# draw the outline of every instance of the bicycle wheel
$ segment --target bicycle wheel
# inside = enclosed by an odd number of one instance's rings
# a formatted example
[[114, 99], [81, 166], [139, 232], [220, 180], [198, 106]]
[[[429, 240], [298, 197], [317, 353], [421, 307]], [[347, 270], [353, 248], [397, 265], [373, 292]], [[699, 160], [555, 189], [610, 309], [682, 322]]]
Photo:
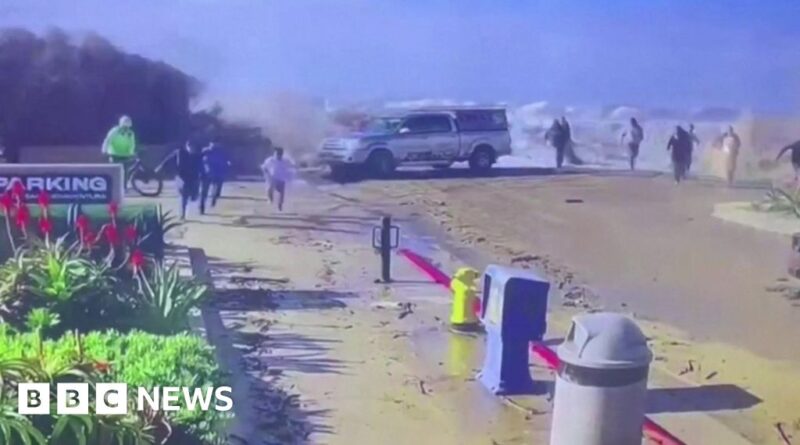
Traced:
[[129, 181], [135, 191], [142, 196], [147, 197], [155, 197], [160, 195], [163, 189], [163, 179], [158, 175], [153, 172], [148, 171], [141, 166], [139, 166], [131, 171]]

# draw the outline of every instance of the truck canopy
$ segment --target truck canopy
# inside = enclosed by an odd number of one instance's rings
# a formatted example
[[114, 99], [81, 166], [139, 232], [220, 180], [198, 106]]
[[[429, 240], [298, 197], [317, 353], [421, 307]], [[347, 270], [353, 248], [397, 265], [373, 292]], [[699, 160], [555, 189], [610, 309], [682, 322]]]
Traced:
[[508, 129], [508, 123], [505, 109], [501, 108], [469, 108], [447, 107], [428, 107], [430, 108], [417, 109], [412, 113], [447, 113], [453, 116], [457, 122], [460, 131], [504, 131]]

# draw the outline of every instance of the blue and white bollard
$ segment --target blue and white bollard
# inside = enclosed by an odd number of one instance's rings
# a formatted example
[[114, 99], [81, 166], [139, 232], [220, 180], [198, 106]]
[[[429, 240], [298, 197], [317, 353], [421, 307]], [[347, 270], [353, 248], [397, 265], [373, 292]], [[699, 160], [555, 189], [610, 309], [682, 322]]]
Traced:
[[483, 280], [483, 298], [480, 317], [486, 329], [486, 354], [483, 368], [478, 377], [479, 381], [496, 395], [505, 395], [533, 393], [537, 390], [529, 371], [529, 342], [534, 341], [541, 341], [546, 331], [547, 302], [550, 283], [527, 270], [491, 265], [485, 271]]

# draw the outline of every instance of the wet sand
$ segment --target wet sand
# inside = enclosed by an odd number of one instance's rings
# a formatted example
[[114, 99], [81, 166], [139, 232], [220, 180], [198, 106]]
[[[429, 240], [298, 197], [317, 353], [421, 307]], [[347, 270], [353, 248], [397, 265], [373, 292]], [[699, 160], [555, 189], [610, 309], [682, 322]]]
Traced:
[[604, 173], [503, 178], [446, 178], [453, 175], [411, 175], [402, 180], [370, 181], [328, 187], [329, 192], [365, 205], [434, 222], [446, 237], [499, 263], [539, 269], [563, 284], [562, 295], [574, 288], [580, 291], [578, 302], [561, 300], [566, 315], [578, 309], [605, 309], [630, 313], [643, 323], [659, 357], [657, 366], [676, 377], [698, 385], [730, 384], [741, 397], [715, 408], [718, 417], [755, 443], [774, 443], [776, 421], [800, 431], [800, 355], [795, 344], [800, 335], [800, 306], [769, 289], [783, 283], [790, 240], [787, 236], [754, 229], [712, 217], [715, 203], [760, 199], [764, 191], [750, 188], [729, 189], [714, 182], [692, 181], [677, 186], [662, 175]]
[[[550, 418], [546, 415], [531, 417], [487, 393], [473, 378], [482, 358], [480, 338], [453, 343], [446, 324], [450, 299], [447, 291], [429, 282], [408, 264], [396, 258], [392, 272], [396, 282], [389, 286], [374, 282], [380, 272], [378, 259], [368, 240], [379, 217], [358, 204], [332, 198], [300, 183], [290, 188], [286, 212], [279, 213], [268, 206], [259, 183], [229, 183], [220, 207], [203, 217], [193, 216], [171, 236], [174, 244], [204, 248], [218, 293], [212, 310], [220, 320], [216, 336], [241, 352], [242, 359], [224, 358], [237, 379], [233, 384], [257, 409], [247, 410], [239, 421], [246, 439], [235, 443], [293, 443], [338, 444], [367, 443], [481, 445], [495, 443], [505, 445], [546, 444]], [[264, 397], [240, 388], [257, 388], [266, 385], [297, 396], [293, 417], [307, 428], [309, 438], [275, 436], [277, 417], [256, 407], [264, 403]], [[447, 269], [457, 266], [445, 251], [428, 251]], [[172, 208], [176, 198], [167, 195], [161, 202]], [[426, 250], [425, 239], [418, 239], [421, 249]]]
[[[631, 313], [645, 330], [656, 355], [651, 383], [657, 390], [649, 414], [683, 438], [702, 438], [709, 428], [705, 412], [752, 443], [776, 443], [776, 421], [796, 437], [800, 432], [800, 373], [793, 343], [797, 336], [798, 308], [779, 294], [765, 290], [783, 276], [789, 238], [725, 222], [711, 216], [715, 202], [744, 201], [761, 196], [761, 192], [747, 189], [728, 190], [709, 183], [689, 183], [676, 187], [663, 177], [648, 175], [547, 175], [545, 170], [532, 177], [524, 172], [513, 178], [441, 178], [424, 174], [388, 181], [370, 181], [342, 185], [314, 179], [314, 185], [293, 188], [286, 213], [269, 210], [259, 183], [232, 183], [222, 207], [203, 218], [194, 217], [176, 233], [176, 243], [205, 248], [219, 280], [269, 292], [279, 303], [274, 307], [221, 312], [222, 321], [232, 338], [270, 327], [257, 341], [257, 355], [246, 358], [275, 368], [277, 375], [253, 376], [300, 395], [301, 416], [312, 426], [311, 443], [352, 443], [354, 436], [378, 443], [390, 436], [394, 443], [546, 443], [549, 407], [534, 415], [488, 395], [471, 379], [481, 359], [480, 341], [454, 342], [445, 325], [450, 297], [400, 260], [394, 263], [399, 282], [389, 287], [374, 283], [379, 267], [369, 241], [371, 230], [381, 212], [392, 213], [403, 232], [402, 243], [434, 259], [447, 272], [466, 263], [480, 268], [490, 261], [543, 271], [555, 284], [547, 335], [557, 343], [574, 313], [602, 308]], [[394, 305], [411, 303], [414, 310], [404, 318]], [[172, 207], [175, 197], [165, 197], [164, 202]]]

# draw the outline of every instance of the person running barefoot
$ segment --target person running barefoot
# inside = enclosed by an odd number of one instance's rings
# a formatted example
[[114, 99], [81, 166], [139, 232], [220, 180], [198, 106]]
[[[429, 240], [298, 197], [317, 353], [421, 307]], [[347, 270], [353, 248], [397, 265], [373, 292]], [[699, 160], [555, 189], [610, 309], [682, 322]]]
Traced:
[[292, 179], [294, 167], [290, 160], [284, 159], [284, 150], [281, 148], [276, 148], [273, 155], [266, 159], [261, 167], [267, 186], [269, 202], [275, 204], [274, 193], [278, 193], [277, 207], [279, 211], [282, 211], [284, 206], [286, 185]]
[[631, 171], [635, 170], [636, 164], [636, 160], [639, 154], [640, 145], [644, 138], [644, 130], [635, 118], [630, 118], [630, 127], [625, 131], [623, 133], [621, 137], [621, 141], [624, 145], [627, 141], [627, 147], [629, 151], [629, 163]]
[[734, 182], [738, 156], [741, 146], [741, 140], [739, 136], [735, 131], [733, 126], [729, 126], [727, 130], [720, 136], [718, 144], [720, 147], [725, 158], [725, 173], [728, 186], [732, 186]]

